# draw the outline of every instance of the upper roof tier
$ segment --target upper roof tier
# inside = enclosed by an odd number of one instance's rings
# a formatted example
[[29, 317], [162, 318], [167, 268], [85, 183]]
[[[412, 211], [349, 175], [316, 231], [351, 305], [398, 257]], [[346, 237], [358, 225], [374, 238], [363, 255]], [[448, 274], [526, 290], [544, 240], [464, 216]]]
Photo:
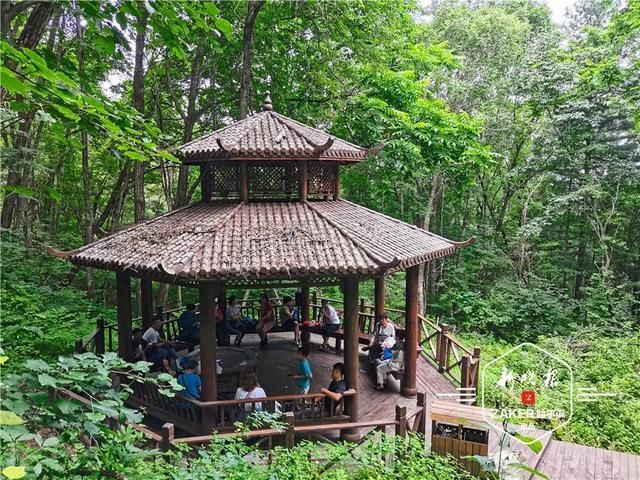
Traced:
[[344, 163], [357, 162], [364, 160], [368, 154], [376, 153], [382, 149], [382, 145], [371, 149], [363, 148], [332, 136], [322, 131], [303, 124], [273, 111], [270, 97], [268, 95], [263, 104], [263, 111], [194, 140], [177, 148], [185, 163], [198, 163], [210, 160], [320, 160], [336, 161]]

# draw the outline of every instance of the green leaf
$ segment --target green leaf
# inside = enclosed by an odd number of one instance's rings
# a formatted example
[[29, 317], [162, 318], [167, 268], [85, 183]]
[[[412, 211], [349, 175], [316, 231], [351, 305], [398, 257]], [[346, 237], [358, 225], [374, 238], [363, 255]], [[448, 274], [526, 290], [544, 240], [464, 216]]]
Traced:
[[217, 18], [215, 21], [215, 25], [218, 30], [223, 33], [227, 40], [232, 40], [233, 36], [233, 28], [232, 24], [228, 21], [222, 18]]
[[216, 18], [219, 14], [219, 10], [215, 5], [214, 3], [209, 1], [205, 1], [203, 4], [205, 9], [210, 16]]
[[43, 373], [38, 375], [38, 380], [41, 386], [47, 386], [56, 387], [56, 379], [49, 375], [45, 373]]
[[549, 480], [549, 477], [543, 473], [525, 464], [517, 463], [512, 463], [514, 464], [509, 464], [509, 467], [515, 467], [521, 470], [527, 471], [528, 472], [545, 480]]
[[49, 365], [44, 361], [40, 359], [31, 359], [26, 362], [26, 368], [30, 370], [37, 371], [48, 371], [49, 369]]
[[30, 90], [28, 86], [16, 77], [13, 72], [6, 67], [2, 66], [0, 70], [0, 83], [2, 87], [8, 91], [19, 94], [24, 95], [28, 94]]
[[53, 105], [55, 109], [67, 118], [76, 121], [80, 120], [81, 117], [74, 112], [70, 109], [63, 105], [57, 104]]
[[144, 161], [148, 158], [139, 152], [131, 150], [124, 152], [124, 155], [132, 159], [137, 160]]
[[533, 437], [520, 434], [520, 433], [515, 432], [513, 435], [531, 449], [534, 453], [538, 454], [544, 448], [541, 442]]
[[112, 56], [116, 49], [114, 36], [110, 35], [111, 36], [97, 36], [94, 40], [96, 47], [108, 56]]
[[0, 410], [0, 425], [19, 425], [24, 423], [24, 420], [13, 412], [5, 410]]
[[2, 474], [10, 480], [16, 480], [25, 477], [26, 473], [25, 467], [19, 466], [10, 466], [2, 469]]

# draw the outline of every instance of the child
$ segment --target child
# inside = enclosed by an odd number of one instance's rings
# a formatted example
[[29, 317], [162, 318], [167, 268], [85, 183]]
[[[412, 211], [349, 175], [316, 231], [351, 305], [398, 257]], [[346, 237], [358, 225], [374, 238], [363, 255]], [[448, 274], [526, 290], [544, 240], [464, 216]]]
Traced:
[[296, 356], [297, 362], [297, 374], [290, 374], [291, 379], [295, 380], [297, 389], [297, 394], [307, 394], [309, 391], [312, 377], [313, 377], [309, 360], [308, 361], [309, 349], [302, 347], [300, 347], [297, 352]]
[[201, 379], [197, 372], [199, 364], [198, 359], [190, 358], [187, 362], [184, 371], [177, 377], [178, 384], [182, 386], [184, 390], [180, 392], [183, 396], [197, 400], [200, 400], [201, 390]]

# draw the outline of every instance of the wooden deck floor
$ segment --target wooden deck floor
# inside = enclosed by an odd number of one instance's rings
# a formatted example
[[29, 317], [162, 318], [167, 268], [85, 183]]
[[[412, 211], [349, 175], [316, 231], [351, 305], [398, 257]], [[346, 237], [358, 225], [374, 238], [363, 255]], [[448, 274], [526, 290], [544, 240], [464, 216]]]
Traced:
[[[551, 439], [548, 435], [543, 442], [544, 448], [540, 454], [535, 454], [523, 445], [521, 450], [527, 458], [527, 464], [548, 475], [551, 480], [640, 480], [640, 456], [604, 450]], [[286, 375], [295, 371], [295, 354], [297, 350], [292, 333], [270, 333], [268, 347], [260, 350], [257, 335], [248, 335], [241, 346], [255, 351], [258, 360], [257, 371], [260, 383], [269, 396], [295, 393], [295, 386]], [[406, 406], [409, 414], [416, 406], [416, 400], [402, 397], [399, 392], [399, 382], [390, 377], [387, 390], [381, 392], [374, 389], [375, 380], [368, 371], [367, 357], [363, 352], [360, 358], [360, 420], [391, 420], [395, 418], [395, 405]], [[427, 395], [427, 406], [433, 400], [451, 398], [441, 394], [456, 394], [456, 387], [425, 359], [419, 356], [417, 374], [417, 389]], [[316, 392], [330, 383], [330, 373], [332, 365], [343, 360], [341, 352], [322, 352], [313, 350], [309, 356], [313, 373], [310, 392]], [[497, 449], [498, 436], [493, 430], [490, 434], [490, 452]], [[312, 343], [320, 343], [321, 338], [313, 334]], [[529, 479], [529, 474], [523, 474], [523, 479]], [[430, 432], [430, 421], [426, 427]]]

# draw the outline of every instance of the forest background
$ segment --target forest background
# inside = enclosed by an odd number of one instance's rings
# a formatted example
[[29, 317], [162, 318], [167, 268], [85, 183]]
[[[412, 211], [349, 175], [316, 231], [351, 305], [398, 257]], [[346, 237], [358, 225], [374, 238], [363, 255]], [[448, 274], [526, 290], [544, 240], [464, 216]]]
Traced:
[[[640, 454], [640, 159], [638, 143], [640, 112], [640, 1], [587, 0], [576, 3], [562, 27], [555, 24], [545, 3], [523, 0], [419, 3], [414, 1], [198, 2], [120, 1], [2, 2], [1, 140], [2, 174], [2, 346], [15, 371], [27, 359], [54, 360], [95, 328], [96, 317], [113, 320], [114, 276], [108, 272], [77, 268], [46, 255], [46, 245], [68, 250], [198, 199], [197, 172], [180, 167], [172, 152], [176, 146], [259, 110], [267, 90], [278, 112], [364, 146], [387, 145], [379, 155], [342, 171], [344, 197], [453, 239], [477, 238], [475, 245], [444, 261], [433, 262], [421, 274], [420, 307], [434, 320], [451, 325], [466, 344], [482, 347], [484, 363], [524, 340], [552, 349], [573, 365], [578, 385], [618, 393], [617, 398], [577, 405], [573, 422], [556, 433], [562, 439]], [[157, 287], [156, 301], [174, 306], [193, 297], [193, 292]], [[388, 303], [403, 307], [403, 279], [398, 274], [389, 281]], [[372, 286], [364, 283], [363, 296], [371, 295]]]

